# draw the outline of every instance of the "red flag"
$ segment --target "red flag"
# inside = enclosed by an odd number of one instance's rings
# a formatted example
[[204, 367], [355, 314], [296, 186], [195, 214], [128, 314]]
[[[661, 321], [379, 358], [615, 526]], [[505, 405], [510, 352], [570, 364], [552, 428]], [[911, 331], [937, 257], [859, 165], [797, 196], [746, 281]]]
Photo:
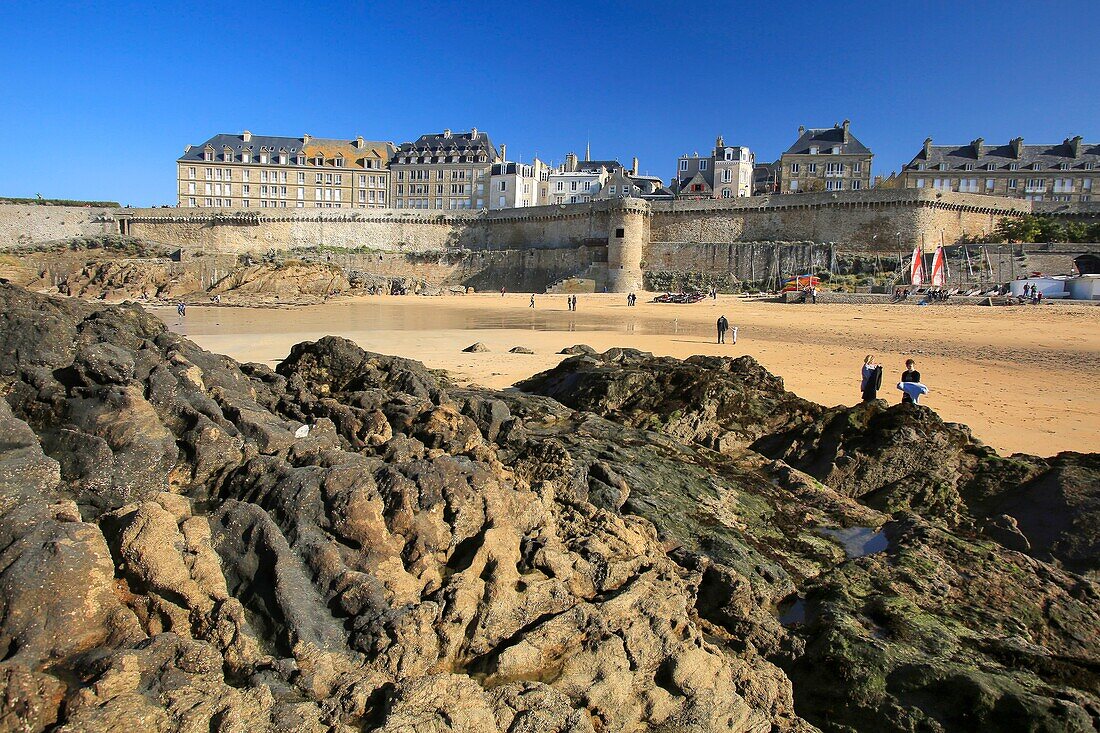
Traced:
[[945, 256], [943, 247], [942, 245], [937, 248], [932, 262], [930, 283], [934, 286], [941, 286], [945, 285], [947, 276]]
[[918, 286], [924, 283], [923, 251], [919, 244], [914, 248], [911, 266], [911, 285]]

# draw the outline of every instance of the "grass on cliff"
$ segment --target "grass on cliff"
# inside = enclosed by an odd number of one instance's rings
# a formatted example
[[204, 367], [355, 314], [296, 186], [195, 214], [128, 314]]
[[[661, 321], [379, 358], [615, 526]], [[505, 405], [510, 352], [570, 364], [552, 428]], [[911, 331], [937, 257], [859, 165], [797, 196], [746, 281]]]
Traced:
[[0, 204], [24, 204], [50, 206], [65, 206], [82, 207], [105, 208], [122, 208], [118, 202], [108, 201], [93, 201], [37, 198], [16, 198], [0, 197]]

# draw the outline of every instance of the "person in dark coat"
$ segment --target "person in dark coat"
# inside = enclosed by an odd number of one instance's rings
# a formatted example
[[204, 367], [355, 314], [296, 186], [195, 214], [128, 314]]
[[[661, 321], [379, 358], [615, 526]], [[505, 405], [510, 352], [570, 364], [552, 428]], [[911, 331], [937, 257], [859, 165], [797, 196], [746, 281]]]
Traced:
[[729, 328], [729, 322], [723, 314], [717, 321], [717, 342], [721, 344], [725, 343], [725, 335]]
[[[912, 359], [907, 359], [905, 363], [906, 369], [901, 376], [901, 382], [912, 382], [917, 383], [921, 382], [921, 374], [915, 367], [915, 361]], [[907, 392], [903, 394], [902, 402], [914, 402]]]

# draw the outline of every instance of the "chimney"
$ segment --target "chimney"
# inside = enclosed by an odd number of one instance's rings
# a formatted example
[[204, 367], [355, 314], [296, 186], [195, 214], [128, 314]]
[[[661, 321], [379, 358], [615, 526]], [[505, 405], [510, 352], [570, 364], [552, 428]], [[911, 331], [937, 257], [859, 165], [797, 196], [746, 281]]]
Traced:
[[1066, 141], [1074, 159], [1080, 156], [1082, 136], [1078, 135]]
[[850, 140], [850, 120], [845, 119], [842, 126], [843, 128], [843, 142], [847, 144]]
[[443, 137], [446, 139], [450, 139], [452, 136], [452, 131], [449, 129], [444, 129], [443, 133]]
[[471, 138], [472, 140], [477, 138], [478, 136], [478, 129], [475, 127], [471, 129], [471, 134], [470, 132]]
[[566, 157], [565, 166], [565, 172], [575, 172], [578, 168], [578, 162], [577, 155], [571, 151]]
[[355, 146], [358, 149], [362, 149], [365, 147], [364, 140], [362, 136], [357, 136]]
[[507, 162], [507, 156], [506, 152], [507, 148], [506, 144], [500, 144], [500, 157], [502, 162]]
[[984, 145], [983, 147], [984, 139], [980, 137], [973, 141], [972, 141], [971, 145], [975, 155], [975, 158], [981, 158], [983, 154]]
[[805, 133], [806, 129], [804, 126], [800, 125], [798, 129], [798, 133], [800, 137]]
[[719, 135], [716, 139], [716, 148], [723, 148], [724, 146], [724, 140], [722, 135]]
[[305, 134], [302, 136], [303, 144], [308, 144], [312, 141], [312, 136], [308, 134]]
[[1010, 146], [1014, 157], [1018, 159], [1022, 156], [1023, 141], [1023, 137], [1018, 137], [1010, 140]]
[[242, 140], [245, 142], [251, 142], [252, 133], [246, 129], [242, 134]]
[[637, 176], [638, 175], [639, 163], [638, 159], [635, 155], [632, 160], [632, 164], [631, 173], [632, 175]]
[[930, 157], [932, 145], [933, 140], [932, 137], [927, 137], [924, 142], [923, 153], [924, 157], [926, 160]]

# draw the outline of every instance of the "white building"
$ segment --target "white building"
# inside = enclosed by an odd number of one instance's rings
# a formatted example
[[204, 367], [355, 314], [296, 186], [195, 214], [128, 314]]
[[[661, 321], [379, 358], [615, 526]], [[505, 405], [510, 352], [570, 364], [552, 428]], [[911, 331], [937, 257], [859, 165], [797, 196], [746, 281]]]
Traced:
[[549, 179], [550, 169], [548, 165], [537, 158], [530, 164], [508, 161], [506, 157], [506, 145], [500, 146], [502, 160], [493, 164], [490, 171], [489, 204], [490, 210], [536, 206], [548, 203], [545, 199], [546, 183]]
[[677, 174], [673, 187], [678, 198], [707, 199], [747, 197], [752, 195], [753, 170], [755, 165], [755, 156], [749, 148], [741, 146], [727, 146], [719, 135], [711, 155], [704, 157], [697, 154], [680, 156], [677, 165]]

